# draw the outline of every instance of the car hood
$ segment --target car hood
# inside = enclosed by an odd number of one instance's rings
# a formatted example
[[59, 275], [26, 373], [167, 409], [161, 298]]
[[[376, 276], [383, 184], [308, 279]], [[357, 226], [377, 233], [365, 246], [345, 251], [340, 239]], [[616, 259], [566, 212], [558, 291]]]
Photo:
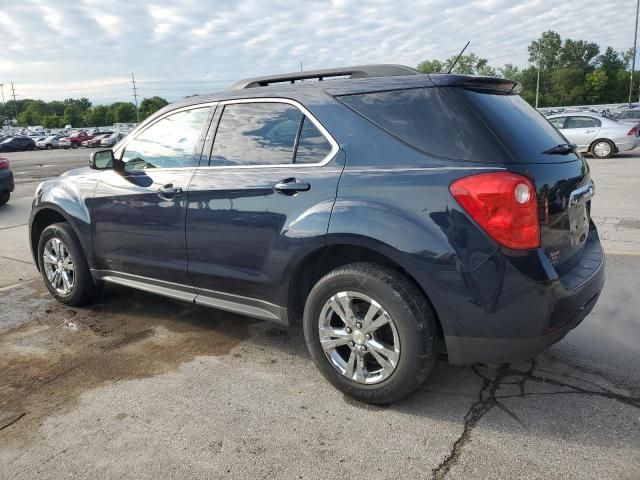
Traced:
[[65, 172], [60, 175], [60, 177], [68, 177], [82, 175], [87, 175], [93, 173], [92, 169], [91, 168], [87, 166], [88, 167], [82, 167]]

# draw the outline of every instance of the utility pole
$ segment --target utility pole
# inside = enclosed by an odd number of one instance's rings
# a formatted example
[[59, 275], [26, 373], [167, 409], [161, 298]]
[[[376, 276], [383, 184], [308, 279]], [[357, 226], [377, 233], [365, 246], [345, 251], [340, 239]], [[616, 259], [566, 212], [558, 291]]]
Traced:
[[138, 99], [137, 101], [138, 96], [135, 81], [134, 74], [132, 71], [132, 80], [133, 96], [135, 100], [136, 111], [136, 115], [137, 123], [139, 123], [139, 118]]
[[2, 111], [0, 114], [0, 127], [4, 127], [5, 104], [4, 93], [3, 89], [4, 85], [5, 84], [1, 83], [0, 84], [0, 89], [2, 101]]
[[300, 72], [303, 72], [303, 63], [301, 59], [300, 64]]
[[541, 41], [539, 38], [538, 43], [538, 59], [537, 78], [536, 89], [535, 106], [536, 110], [538, 108], [539, 92], [540, 81], [541, 61]]
[[638, 26], [638, 16], [640, 8], [640, 0], [637, 0], [636, 9], [635, 26], [634, 35], [633, 52], [632, 65], [630, 79], [629, 97], [628, 102], [630, 108], [631, 105], [632, 96], [633, 90], [633, 79], [635, 67], [636, 51], [637, 36]]
[[15, 115], [14, 118], [17, 122], [18, 111], [17, 113], [17, 105], [15, 91], [13, 82], [11, 82], [12, 98], [13, 96], [14, 106], [14, 111]]

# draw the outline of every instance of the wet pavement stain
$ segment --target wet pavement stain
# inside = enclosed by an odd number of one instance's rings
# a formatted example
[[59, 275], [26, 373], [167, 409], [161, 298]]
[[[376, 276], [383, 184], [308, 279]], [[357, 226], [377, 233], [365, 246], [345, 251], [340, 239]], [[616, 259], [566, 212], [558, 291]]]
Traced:
[[[0, 431], [0, 445], [18, 447], [29, 442], [47, 417], [73, 408], [83, 392], [112, 382], [154, 376], [173, 370], [196, 357], [225, 355], [242, 340], [249, 337], [248, 328], [254, 321], [238, 316], [119, 287], [107, 287], [95, 304], [84, 307], [67, 307], [52, 300], [28, 303], [31, 308], [26, 322], [0, 333], [0, 416], [10, 420]], [[41, 287], [30, 287], [29, 296], [40, 299], [46, 297]], [[6, 306], [6, 297], [0, 300], [0, 308]]]

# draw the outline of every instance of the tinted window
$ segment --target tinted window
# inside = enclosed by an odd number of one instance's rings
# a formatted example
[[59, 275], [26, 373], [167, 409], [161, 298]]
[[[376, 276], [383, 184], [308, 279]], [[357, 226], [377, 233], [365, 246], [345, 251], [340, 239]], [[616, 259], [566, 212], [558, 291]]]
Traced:
[[292, 163], [295, 141], [300, 123], [302, 119], [302, 112], [292, 105], [281, 103], [249, 103], [229, 104], [225, 106], [219, 122], [214, 141], [211, 158], [210, 165], [221, 166], [248, 165], [265, 165], [288, 164]]
[[399, 139], [424, 152], [446, 158], [473, 161], [494, 161], [499, 160], [490, 145], [482, 125], [472, 116], [458, 107], [443, 91], [437, 88], [417, 88], [411, 89], [341, 96], [340, 100]]
[[589, 117], [568, 117], [565, 128], [569, 129], [576, 128], [584, 128], [599, 127], [602, 123], [597, 119]]
[[558, 129], [562, 129], [565, 121], [565, 117], [557, 117], [559, 118], [554, 118], [548, 119], [551, 124], [556, 128]]
[[139, 170], [149, 168], [166, 168], [196, 166], [199, 161], [199, 153], [194, 155], [194, 148], [209, 111], [208, 107], [179, 112], [164, 118], [155, 123], [141, 133], [126, 146], [122, 159], [125, 163], [125, 170]]
[[510, 158], [505, 158], [505, 162], [528, 163], [543, 163], [566, 162], [572, 159], [569, 155], [549, 155], [542, 152], [559, 144], [563, 144], [568, 141], [551, 125], [548, 120], [518, 95], [505, 95], [454, 88], [448, 88], [449, 95], [472, 108], [506, 148]]
[[627, 110], [629, 111], [624, 111], [620, 114], [619, 118], [624, 119], [640, 119], [640, 110]]
[[324, 137], [311, 120], [305, 117], [303, 120], [303, 124], [300, 132], [300, 136], [296, 152], [295, 163], [305, 164], [321, 162], [330, 152], [332, 147], [328, 140]]

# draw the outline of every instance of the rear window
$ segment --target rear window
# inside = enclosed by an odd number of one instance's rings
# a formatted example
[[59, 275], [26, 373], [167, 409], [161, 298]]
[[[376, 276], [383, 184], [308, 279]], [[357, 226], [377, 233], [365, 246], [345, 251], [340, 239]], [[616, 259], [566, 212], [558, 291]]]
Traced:
[[369, 120], [409, 145], [431, 155], [457, 160], [483, 162], [494, 162], [502, 160], [492, 146], [491, 136], [475, 115], [459, 106], [440, 89], [435, 87], [429, 87], [349, 95], [338, 97], [342, 102]]
[[578, 157], [573, 154], [563, 155], [548, 155], [543, 152], [559, 144], [563, 144], [568, 142], [548, 120], [518, 95], [501, 95], [454, 88], [449, 88], [448, 93], [459, 102], [467, 104], [481, 117], [511, 154], [513, 161], [520, 163], [552, 163], [572, 161]]

